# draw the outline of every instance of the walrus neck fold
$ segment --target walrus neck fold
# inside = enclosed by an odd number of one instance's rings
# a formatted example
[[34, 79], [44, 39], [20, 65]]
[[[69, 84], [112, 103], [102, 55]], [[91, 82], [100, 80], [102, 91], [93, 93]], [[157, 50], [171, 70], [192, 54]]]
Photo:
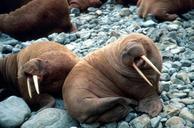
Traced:
[[17, 54], [12, 54], [14, 55], [10, 55], [7, 57], [0, 59], [0, 81], [1, 83], [5, 83], [6, 85], [10, 85], [10, 86], [14, 85], [15, 87], [14, 83], [17, 83], [17, 63], [16, 65], [17, 61]]

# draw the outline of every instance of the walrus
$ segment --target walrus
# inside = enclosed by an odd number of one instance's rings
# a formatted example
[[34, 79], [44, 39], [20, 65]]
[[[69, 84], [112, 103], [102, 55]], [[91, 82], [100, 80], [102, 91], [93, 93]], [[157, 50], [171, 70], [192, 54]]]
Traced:
[[117, 0], [115, 1], [119, 4], [125, 5], [123, 6], [128, 6], [130, 4], [135, 5], [136, 4], [138, 0]]
[[178, 17], [177, 13], [178, 14], [184, 13], [194, 8], [194, 0], [138, 0], [137, 5], [139, 7], [138, 14], [140, 17], [144, 18], [150, 13], [156, 17], [157, 19], [162, 20], [166, 20], [170, 21], [174, 20]]
[[8, 13], [15, 10], [16, 9], [21, 7], [21, 6], [26, 4], [30, 1], [32, 0], [1, 0], [0, 3], [0, 14], [4, 13]]
[[9, 13], [1, 14], [0, 15], [0, 32], [6, 33], [7, 34], [17, 39], [22, 41], [40, 38], [41, 37], [46, 36], [54, 32], [71, 32], [76, 31], [76, 27], [71, 23], [70, 18], [68, 11], [69, 6], [67, 0], [25, 0], [23, 3], [24, 5]]
[[68, 8], [77, 8], [81, 10], [81, 11], [85, 11], [88, 7], [98, 7], [102, 5], [102, 4], [106, 2], [106, 0], [68, 0], [69, 5], [70, 7]]
[[34, 43], [20, 51], [19, 53], [15, 54], [10, 54], [9, 56], [0, 59], [0, 89], [7, 89], [9, 94], [11, 91], [13, 96], [14, 95], [20, 96], [29, 104], [32, 109], [36, 110], [40, 108], [51, 107], [55, 104], [55, 100], [53, 96], [62, 96], [61, 92], [64, 81], [67, 75], [75, 64], [79, 61], [78, 57], [64, 46], [60, 44], [53, 42], [42, 42], [38, 43]]
[[120, 120], [128, 114], [128, 109], [129, 105], [136, 106], [137, 104], [136, 110], [147, 113], [151, 116], [156, 116], [162, 109], [162, 104], [159, 97], [158, 92], [158, 85], [162, 67], [162, 59], [159, 51], [152, 40], [146, 36], [141, 34], [136, 33], [132, 33], [127, 36], [120, 39], [108, 45], [89, 54], [77, 63], [66, 78], [62, 89], [64, 102], [67, 106], [67, 109], [71, 115], [73, 117], [82, 123], [86, 123], [101, 122], [105, 123]]

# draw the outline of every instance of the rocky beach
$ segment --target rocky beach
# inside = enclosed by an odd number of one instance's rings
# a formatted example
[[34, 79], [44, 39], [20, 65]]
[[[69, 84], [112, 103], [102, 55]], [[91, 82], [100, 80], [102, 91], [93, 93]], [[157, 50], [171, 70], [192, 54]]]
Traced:
[[152, 39], [160, 50], [163, 58], [163, 66], [159, 89], [161, 94], [160, 96], [163, 103], [163, 111], [156, 117], [152, 118], [145, 114], [136, 112], [133, 108], [129, 108], [130, 112], [127, 117], [120, 121], [107, 124], [102, 124], [98, 123], [92, 124], [80, 124], [70, 116], [64, 106], [62, 99], [57, 99], [56, 108], [49, 108], [36, 112], [32, 112], [25, 102], [19, 97], [12, 96], [0, 103], [0, 127], [11, 128], [19, 127], [24, 128], [190, 128], [194, 127], [194, 10], [188, 12], [182, 15], [172, 22], [167, 21], [159, 22], [151, 16], [146, 19], [141, 19], [137, 14], [137, 7], [132, 5], [127, 7], [117, 4], [113, 1], [109, 0], [99, 8], [94, 8], [92, 7], [88, 8], [86, 12], [81, 12], [77, 9], [73, 9], [70, 11], [71, 21], [77, 26], [78, 31], [74, 33], [54, 33], [46, 37], [35, 40], [23, 42], [14, 39], [7, 35], [0, 33], [0, 57], [4, 57], [12, 53], [16, 53], [32, 43], [37, 43], [41, 41], [55, 41], [66, 46], [80, 57], [84, 57], [85, 55], [114, 41], [121, 37], [133, 32], [142, 33], [146, 35]]

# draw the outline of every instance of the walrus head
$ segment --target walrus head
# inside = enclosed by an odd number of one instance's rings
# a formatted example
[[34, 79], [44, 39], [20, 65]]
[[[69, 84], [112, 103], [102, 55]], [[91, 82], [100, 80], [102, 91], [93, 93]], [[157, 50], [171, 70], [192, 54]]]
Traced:
[[26, 79], [28, 91], [30, 98], [32, 98], [32, 92], [31, 88], [35, 88], [35, 89], [38, 95], [40, 93], [39, 88], [39, 84], [44, 88], [45, 86], [49, 88], [48, 86], [52, 86], [53, 85], [55, 87], [49, 87], [52, 88], [56, 88], [54, 89], [61, 88], [59, 87], [63, 85], [61, 84], [54, 84], [54, 83], [62, 81], [64, 81], [64, 80], [66, 76], [77, 62], [78, 62], [79, 59], [73, 54], [69, 51], [65, 52], [55, 51], [49, 51], [36, 58], [31, 59], [28, 61], [23, 65], [21, 67], [19, 70], [19, 77], [27, 78]]
[[[41, 82], [44, 78], [48, 76], [48, 70], [47, 70], [45, 65], [47, 65], [48, 61], [41, 59], [37, 58], [33, 58], [35, 59], [32, 59], [23, 65], [21, 69], [22, 75], [22, 76], [26, 77], [27, 83], [28, 92], [31, 99], [32, 97], [32, 92], [31, 87], [32, 89], [32, 84], [33, 84], [35, 89], [38, 95], [39, 93], [40, 95], [39, 86], [39, 82]], [[33, 82], [33, 83], [31, 82], [32, 80]]]
[[[153, 84], [158, 83], [161, 69], [162, 67], [162, 59], [158, 49], [157, 48], [154, 44], [154, 42], [149, 38], [148, 37], [141, 34], [133, 33], [124, 38], [121, 39], [116, 42], [111, 44], [110, 46], [112, 47], [110, 52], [108, 55], [109, 60], [111, 65], [119, 72], [123, 75], [133, 77], [141, 76], [150, 86], [153, 86]], [[153, 76], [155, 80], [151, 80], [155, 82], [154, 83], [148, 80], [153, 78]], [[114, 60], [115, 64], [112, 63]]]
[[145, 48], [142, 43], [133, 42], [129, 42], [128, 46], [125, 48], [122, 54], [122, 59], [124, 64], [134, 68], [137, 72], [149, 85], [153, 86], [151, 82], [149, 81], [141, 70], [141, 69], [145, 69], [149, 67], [151, 67], [154, 71], [160, 75], [161, 75], [160, 71], [154, 65], [146, 56], [147, 56], [147, 52]]

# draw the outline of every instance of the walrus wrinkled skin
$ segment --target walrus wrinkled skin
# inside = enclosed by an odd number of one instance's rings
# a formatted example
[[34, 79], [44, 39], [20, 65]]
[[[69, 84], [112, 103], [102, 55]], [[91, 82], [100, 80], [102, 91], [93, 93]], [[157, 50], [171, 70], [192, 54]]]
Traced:
[[[73, 68], [67, 77], [64, 83], [62, 91], [63, 91], [63, 98], [68, 110], [73, 117], [83, 123], [102, 122], [110, 122], [120, 120], [128, 114], [128, 105], [138, 105], [136, 109], [141, 112], [145, 112], [152, 116], [156, 116], [160, 112], [162, 108], [162, 104], [159, 97], [158, 92], [158, 87], [159, 79], [160, 75], [153, 70], [150, 66], [140, 59], [142, 55], [146, 56], [161, 72], [162, 64], [162, 60], [159, 51], [154, 44], [152, 40], [145, 36], [141, 34], [133, 33], [124, 38], [122, 38], [88, 55], [82, 60], [77, 63]], [[141, 77], [133, 67], [132, 64], [135, 64], [140, 69], [153, 85], [151, 86]]]
[[69, 6], [67, 0], [33, 0], [29, 2], [26, 0], [27, 4], [26, 4], [15, 10], [10, 12], [11, 13], [1, 14], [0, 17], [0, 32], [6, 33], [7, 34], [21, 41], [34, 39], [41, 37], [46, 36], [54, 32], [67, 32], [76, 31], [76, 30], [75, 26], [71, 23], [70, 18], [68, 11]]
[[98, 7], [102, 5], [102, 4], [106, 2], [106, 0], [68, 0], [68, 1], [70, 8], [77, 8], [81, 10], [81, 11], [85, 11], [88, 7]]
[[138, 7], [139, 5], [138, 15], [143, 18], [144, 18], [150, 13], [158, 18], [158, 19], [162, 20], [166, 20], [171, 21], [176, 19], [177, 18], [177, 14], [183, 13], [188, 11], [194, 8], [194, 0], [138, 0], [137, 5]]
[[[0, 59], [0, 89], [6, 89], [10, 92], [14, 92], [12, 94], [20, 96], [29, 104], [31, 108], [35, 110], [44, 107], [52, 107], [55, 102], [54, 96], [62, 96], [61, 91], [62, 93], [62, 87], [65, 79], [67, 75], [75, 64], [78, 62], [78, 58], [72, 52], [62, 45], [52, 42], [42, 42], [38, 43], [35, 43], [25, 48], [17, 54], [12, 54], [7, 57]], [[35, 74], [38, 78], [40, 95], [39, 96], [35, 90], [33, 82], [33, 77]], [[31, 97], [30, 99], [27, 83], [27, 79], [29, 79], [31, 91]]]

